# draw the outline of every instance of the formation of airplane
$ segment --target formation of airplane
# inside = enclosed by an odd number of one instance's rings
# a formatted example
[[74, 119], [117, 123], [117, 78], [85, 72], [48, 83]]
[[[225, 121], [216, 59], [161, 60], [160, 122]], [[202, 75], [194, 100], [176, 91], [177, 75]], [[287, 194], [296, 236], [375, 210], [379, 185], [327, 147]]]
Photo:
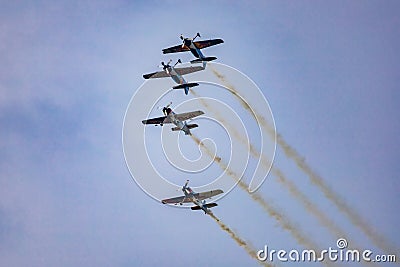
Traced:
[[[182, 63], [180, 59], [172, 66], [170, 64], [172, 60], [167, 63], [161, 62], [163, 70], [142, 75], [144, 79], [171, 77], [178, 85], [171, 88], [176, 89], [184, 89], [185, 94], [188, 95], [190, 88], [200, 85], [195, 82], [187, 82], [183, 77], [184, 75], [204, 70], [208, 62], [216, 59], [216, 57], [207, 57], [202, 53], [201, 49], [223, 43], [223, 39], [212, 39], [200, 41], [195, 41], [196, 37], [201, 37], [198, 32], [194, 38], [186, 38], [181, 35], [182, 44], [170, 47], [162, 50], [163, 54], [175, 53], [189, 51], [197, 58], [189, 62], [192, 63], [202, 63], [202, 66], [195, 66], [175, 68], [178, 63]], [[191, 119], [204, 114], [204, 112], [200, 110], [177, 114], [170, 108], [172, 102], [163, 108], [164, 116], [142, 120], [143, 125], [152, 124], [162, 126], [171, 123], [176, 126], [170, 129], [173, 131], [183, 131], [187, 135], [192, 135], [190, 130], [199, 126], [196, 124], [187, 124], [187, 120]], [[217, 206], [217, 203], [206, 203], [206, 200], [224, 192], [219, 189], [198, 193], [194, 192], [188, 185], [189, 181], [188, 179], [182, 189], [184, 196], [175, 197], [162, 200], [162, 204], [180, 204], [193, 202], [196, 205], [190, 208], [193, 210], [203, 210], [207, 214], [212, 214], [210, 208]]]
[[159, 78], [170, 77], [179, 85], [173, 87], [173, 89], [184, 89], [186, 95], [188, 94], [190, 86], [191, 87], [197, 86], [200, 84], [196, 83], [188, 83], [183, 77], [183, 75], [188, 74], [199, 71], [204, 70], [204, 67], [198, 66], [194, 67], [176, 68], [175, 67], [178, 63], [182, 63], [180, 59], [172, 66], [171, 65], [170, 66], [171, 60], [166, 64], [163, 62], [161, 62], [164, 71], [160, 71], [147, 74], [144, 74], [143, 77], [145, 79]]
[[177, 205], [178, 204], [182, 205], [184, 203], [188, 203], [192, 202], [196, 205], [190, 208], [193, 210], [203, 210], [206, 214], [210, 214], [212, 213], [210, 209], [211, 208], [219, 205], [216, 203], [206, 203], [206, 199], [212, 198], [212, 197], [220, 194], [224, 192], [220, 189], [214, 190], [198, 193], [194, 192], [188, 185], [189, 181], [188, 179], [185, 184], [182, 188], [182, 190], [184, 194], [184, 196], [180, 196], [166, 199], [163, 199], [162, 202], [164, 204], [173, 204]]
[[198, 125], [196, 124], [187, 124], [185, 121], [204, 114], [204, 112], [199, 110], [195, 111], [177, 114], [170, 108], [171, 103], [162, 109], [165, 116], [161, 117], [153, 118], [145, 120], [142, 121], [143, 124], [153, 124], [163, 126], [164, 124], [173, 123], [176, 127], [171, 128], [172, 131], [182, 131], [187, 135], [191, 135], [190, 129], [192, 129], [198, 127]]
[[164, 54], [181, 52], [190, 51], [197, 59], [191, 61], [191, 63], [197, 63], [205, 61], [211, 61], [216, 59], [216, 57], [205, 57], [201, 51], [201, 49], [219, 44], [225, 42], [221, 39], [213, 39], [201, 41], [194, 41], [197, 37], [201, 37], [199, 33], [198, 32], [194, 38], [186, 38], [181, 35], [180, 37], [183, 42], [182, 45], [178, 45], [164, 49], [162, 50]]

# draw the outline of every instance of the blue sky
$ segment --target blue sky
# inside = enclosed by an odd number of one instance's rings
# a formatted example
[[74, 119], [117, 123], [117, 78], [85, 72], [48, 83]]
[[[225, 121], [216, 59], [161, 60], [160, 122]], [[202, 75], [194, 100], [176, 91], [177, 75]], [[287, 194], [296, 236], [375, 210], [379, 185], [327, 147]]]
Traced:
[[[400, 99], [399, 86], [399, 4], [395, 1], [313, 1], [221, 2], [211, 3], [162, 1], [144, 2], [56, 2], [40, 1], [28, 3], [22, 1], [2, 4], [0, 35], [0, 125], [0, 250], [1, 266], [155, 266], [209, 265], [220, 266], [257, 266], [256, 262], [208, 217], [199, 212], [166, 207], [148, 197], [132, 179], [125, 163], [121, 138], [124, 115], [130, 99], [143, 82], [142, 74], [154, 71], [161, 60], [176, 59], [162, 55], [161, 49], [179, 43], [179, 34], [191, 36], [199, 32], [206, 38], [224, 38], [224, 44], [205, 50], [206, 55], [217, 56], [218, 61], [241, 70], [259, 86], [271, 106], [278, 131], [285, 139], [344, 201], [374, 229], [398, 250], [400, 246], [397, 235], [400, 184], [398, 180], [399, 136], [398, 104]], [[278, 249], [304, 248], [244, 192], [237, 188], [220, 201], [214, 213], [258, 250], [265, 245]], [[340, 211], [278, 147], [274, 164], [361, 248], [384, 252]], [[258, 192], [321, 248], [333, 247], [339, 237], [327, 230], [271, 175]], [[192, 59], [189, 53], [179, 55], [184, 62]]]

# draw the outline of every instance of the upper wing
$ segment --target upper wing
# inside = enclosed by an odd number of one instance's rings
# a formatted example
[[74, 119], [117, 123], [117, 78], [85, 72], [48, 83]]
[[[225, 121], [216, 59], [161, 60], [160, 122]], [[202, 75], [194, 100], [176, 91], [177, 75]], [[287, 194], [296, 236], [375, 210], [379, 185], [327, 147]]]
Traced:
[[143, 77], [145, 79], [156, 78], [160, 78], [169, 77], [169, 74], [164, 71], [159, 71], [157, 72], [150, 73], [148, 74], [144, 74]]
[[176, 118], [181, 121], [184, 121], [201, 115], [205, 113], [202, 111], [192, 111], [194, 112], [189, 112], [177, 114], [175, 114], [175, 118]]
[[185, 198], [185, 196], [179, 196], [181, 197], [176, 197], [162, 200], [162, 203], [165, 204], [173, 204], [182, 203], [186, 203], [193, 202], [189, 199], [191, 198]]
[[176, 46], [170, 47], [162, 50], [163, 54], [172, 53], [183, 52], [191, 50], [188, 47], [184, 46], [182, 48], [182, 45], [178, 45]]
[[174, 68], [174, 69], [178, 74], [183, 75], [188, 74], [199, 71], [203, 70], [206, 68], [199, 66], [195, 66], [197, 67], [192, 67], [178, 68]]
[[220, 194], [224, 192], [223, 191], [219, 189], [215, 190], [213, 190], [205, 192], [197, 193], [198, 196], [196, 197], [200, 200], [202, 200], [207, 199]]
[[206, 40], [194, 42], [195, 46], [200, 49], [215, 45], [222, 43], [224, 43], [225, 42], [221, 39], [213, 39], [209, 40]]
[[168, 118], [170, 117], [164, 116], [162, 117], [155, 118], [144, 120], [141, 122], [144, 124], [158, 124], [167, 123], [171, 123], [170, 119]]

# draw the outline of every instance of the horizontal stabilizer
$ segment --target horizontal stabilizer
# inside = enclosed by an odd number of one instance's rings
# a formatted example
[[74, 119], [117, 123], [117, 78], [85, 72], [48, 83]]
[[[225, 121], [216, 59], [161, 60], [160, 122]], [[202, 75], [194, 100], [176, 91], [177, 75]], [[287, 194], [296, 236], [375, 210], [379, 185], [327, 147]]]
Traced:
[[[209, 204], [205, 204], [203, 205], [207, 208], [211, 208], [219, 205], [216, 203], [207, 203]], [[199, 206], [194, 206], [190, 208], [193, 210], [199, 210], [202, 208]]]
[[195, 63], [200, 63], [204, 61], [212, 61], [218, 58], [214, 57], [203, 57], [205, 58], [201, 58], [190, 61], [192, 64]]
[[[189, 124], [187, 125], [186, 125], [188, 129], [191, 129], [196, 128], [199, 126], [196, 124]], [[170, 129], [173, 131], [179, 131], [182, 129], [178, 127], [174, 127]]]
[[200, 85], [197, 83], [187, 83], [185, 84], [181, 84], [173, 87], [173, 89], [184, 89], [188, 87], [191, 88], [189, 87], [194, 87]]
[[199, 126], [196, 124], [187, 124], [186, 126], [190, 129], [196, 128]]

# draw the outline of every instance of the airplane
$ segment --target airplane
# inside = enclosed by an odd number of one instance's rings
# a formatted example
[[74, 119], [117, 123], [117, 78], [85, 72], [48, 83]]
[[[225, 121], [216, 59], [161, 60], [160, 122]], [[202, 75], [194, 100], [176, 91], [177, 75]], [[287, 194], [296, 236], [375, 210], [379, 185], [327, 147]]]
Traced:
[[184, 38], [182, 34], [180, 37], [183, 42], [182, 45], [179, 45], [167, 48], [162, 50], [163, 54], [190, 51], [197, 59], [190, 61], [192, 63], [199, 63], [203, 62], [203, 67], [205, 66], [205, 62], [214, 60], [217, 58], [215, 57], [206, 57], [202, 54], [201, 49], [211, 46], [212, 46], [225, 42], [221, 39], [213, 39], [201, 41], [197, 41], [195, 42], [193, 41], [197, 38], [195, 37], [201, 37], [199, 33], [198, 32], [194, 38]]
[[186, 96], [189, 92], [189, 88], [200, 85], [197, 83], [188, 83], [183, 77], [183, 75], [199, 71], [204, 70], [204, 67], [198, 66], [194, 67], [176, 68], [175, 67], [178, 63], [182, 63], [180, 59], [178, 59], [178, 60], [172, 67], [170, 64], [172, 60], [171, 60], [166, 64], [163, 62], [161, 62], [163, 69], [163, 71], [154, 72], [152, 73], [142, 75], [144, 79], [158, 78], [171, 77], [178, 85], [173, 87], [173, 89], [184, 89], [185, 91]]
[[201, 115], [205, 113], [204, 112], [199, 110], [195, 111], [177, 114], [173, 112], [170, 106], [172, 103], [171, 101], [167, 106], [163, 108], [163, 112], [165, 116], [161, 117], [144, 120], [141, 122], [144, 124], [153, 124], [163, 126], [163, 124], [172, 123], [177, 127], [174, 127], [170, 129], [173, 131], [177, 131], [182, 130], [185, 134], [186, 135], [191, 135], [190, 129], [198, 127], [198, 125], [196, 124], [187, 124], [185, 121]]
[[208, 191], [206, 192], [196, 193], [188, 186], [189, 180], [187, 180], [185, 184], [182, 188], [184, 195], [185, 196], [181, 196], [162, 200], [161, 202], [164, 204], [174, 204], [174, 205], [193, 202], [196, 206], [191, 207], [192, 210], [202, 210], [207, 214], [212, 214], [211, 208], [219, 205], [216, 203], [206, 203], [205, 199], [207, 199], [220, 194], [224, 192], [220, 189]]

